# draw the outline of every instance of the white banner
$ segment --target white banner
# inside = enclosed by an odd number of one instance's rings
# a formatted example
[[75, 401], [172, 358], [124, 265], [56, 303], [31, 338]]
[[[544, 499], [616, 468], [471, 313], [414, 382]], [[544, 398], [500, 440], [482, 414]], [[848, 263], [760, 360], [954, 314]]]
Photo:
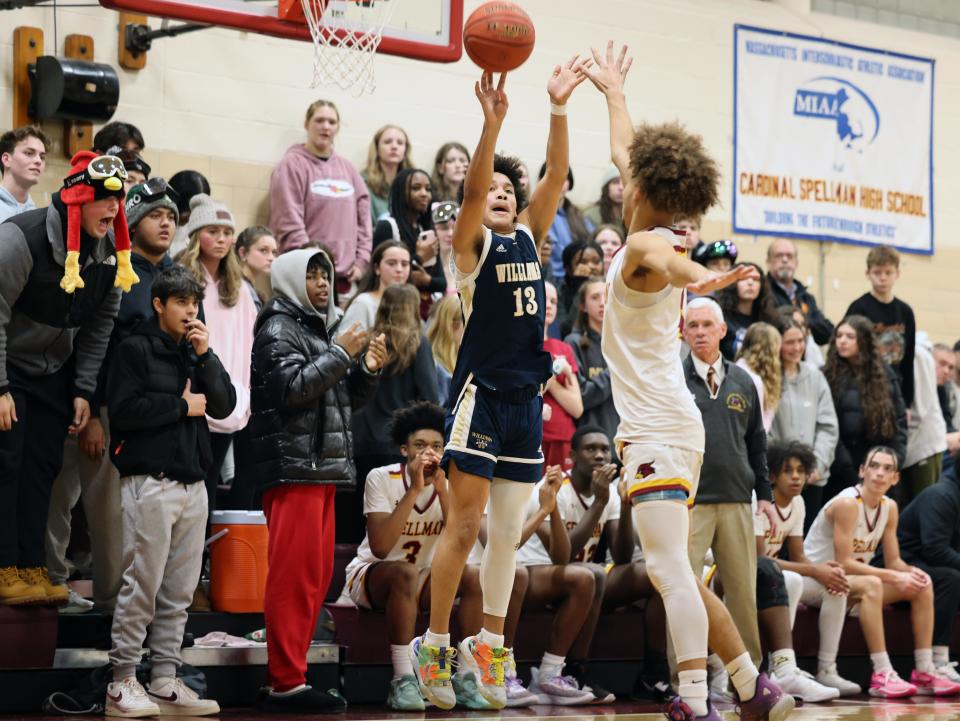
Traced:
[[736, 233], [758, 234], [869, 245], [888, 244], [908, 252], [933, 253], [932, 120], [934, 60], [803, 36], [739, 25], [735, 26], [734, 113], [734, 229]]

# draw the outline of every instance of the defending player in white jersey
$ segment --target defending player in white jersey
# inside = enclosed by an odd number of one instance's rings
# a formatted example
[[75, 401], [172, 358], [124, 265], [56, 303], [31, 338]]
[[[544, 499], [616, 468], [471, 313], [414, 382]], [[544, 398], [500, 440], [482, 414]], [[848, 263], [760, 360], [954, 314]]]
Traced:
[[[935, 668], [932, 655], [933, 617], [933, 584], [925, 572], [901, 560], [896, 530], [899, 512], [895, 501], [884, 494], [899, 481], [898, 455], [888, 447], [878, 446], [869, 450], [859, 470], [861, 483], [844, 489], [821, 509], [809, 531], [804, 543], [805, 556], [815, 564], [835, 560], [842, 566], [850, 582], [850, 601], [860, 601], [859, 618], [873, 666], [869, 695], [890, 698], [899, 698], [916, 694], [944, 696], [960, 694], [960, 687]], [[909, 684], [902, 680], [893, 669], [886, 651], [883, 621], [883, 605], [907, 600], [910, 604], [915, 648], [915, 667]], [[809, 577], [804, 577], [803, 603], [818, 606], [827, 592], [823, 586]], [[878, 551], [882, 552], [883, 566], [870, 565]]]
[[623, 82], [630, 66], [625, 47], [616, 60], [609, 42], [605, 58], [593, 51], [595, 66], [585, 72], [605, 97], [609, 108], [612, 158], [624, 182], [624, 219], [630, 234], [624, 247], [612, 260], [608, 273], [602, 349], [610, 371], [614, 401], [621, 420], [616, 438], [624, 463], [633, 515], [650, 576], [663, 599], [678, 664], [679, 696], [669, 702], [666, 712], [671, 721], [720, 720], [718, 713], [709, 706], [706, 669], [707, 641], [724, 661], [737, 692], [741, 719], [780, 721], [792, 712], [795, 702], [754, 666], [724, 605], [695, 577], [687, 554], [689, 527], [687, 506], [695, 497], [704, 446], [704, 431], [700, 414], [685, 384], [681, 365], [679, 333], [682, 298], [687, 287], [699, 296], [757, 274], [750, 265], [719, 275], [686, 259], [683, 233], [671, 227], [676, 216], [702, 216], [717, 200], [718, 168], [703, 148], [701, 139], [676, 124], [643, 125], [634, 133], [624, 97]]

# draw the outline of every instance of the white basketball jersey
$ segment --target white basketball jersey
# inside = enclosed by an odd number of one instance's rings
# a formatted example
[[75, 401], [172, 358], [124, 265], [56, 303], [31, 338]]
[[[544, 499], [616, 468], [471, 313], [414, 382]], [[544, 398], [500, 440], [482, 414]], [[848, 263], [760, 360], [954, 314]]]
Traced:
[[[680, 323], [684, 290], [669, 285], [658, 293], [645, 293], [629, 289], [623, 280], [622, 271], [626, 250], [614, 255], [607, 275], [606, 298], [602, 337], [602, 351], [610, 372], [613, 400], [620, 419], [616, 439], [617, 443], [643, 443], [678, 447], [700, 453], [704, 452], [704, 432], [701, 415], [685, 381], [681, 360]], [[684, 246], [683, 238], [666, 228], [655, 228], [653, 231], [681, 250]]]
[[[366, 535], [357, 551], [357, 555], [346, 568], [347, 577], [358, 566], [379, 561], [407, 561], [421, 568], [430, 566], [444, 523], [441, 507], [436, 490], [432, 485], [427, 485], [420, 493], [398, 540], [384, 559], [376, 557], [370, 548], [369, 540]], [[364, 516], [374, 513], [392, 513], [402, 499], [411, 484], [405, 465], [400, 463], [374, 469], [368, 474], [364, 491]]]
[[820, 511], [810, 529], [804, 543], [804, 553], [811, 562], [820, 563], [835, 559], [834, 544], [834, 524], [827, 516], [828, 509], [840, 498], [855, 498], [858, 502], [858, 512], [853, 537], [853, 557], [864, 563], [870, 563], [880, 545], [893, 501], [886, 497], [881, 498], [878, 509], [870, 509], [864, 503], [856, 486], [845, 488], [827, 503]]
[[793, 536], [803, 538], [803, 528], [805, 516], [805, 505], [802, 497], [798, 495], [793, 498], [786, 508], [775, 506], [774, 511], [775, 523], [771, 524], [770, 520], [765, 513], [757, 511], [755, 498], [753, 503], [755, 535], [763, 537], [764, 550], [763, 555], [773, 558], [777, 556], [788, 537]]
[[[557, 506], [568, 532], [576, 528], [593, 502], [593, 497], [580, 496], [567, 475], [557, 493]], [[619, 519], [621, 504], [615, 484], [611, 484], [610, 496], [596, 524], [590, 537], [573, 561], [577, 562], [592, 561], [607, 521]], [[535, 532], [517, 552], [517, 561], [518, 565], [549, 565], [553, 563], [548, 552], [538, 536]], [[526, 518], [531, 518], [539, 509], [539, 489], [545, 481], [541, 480], [536, 486], [527, 507]]]

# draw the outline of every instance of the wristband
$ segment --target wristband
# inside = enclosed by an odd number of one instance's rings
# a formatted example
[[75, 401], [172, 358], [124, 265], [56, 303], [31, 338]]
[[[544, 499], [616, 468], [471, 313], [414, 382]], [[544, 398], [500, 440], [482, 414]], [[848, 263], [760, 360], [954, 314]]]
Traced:
[[564, 116], [567, 114], [566, 105], [559, 105], [551, 102], [551, 115]]

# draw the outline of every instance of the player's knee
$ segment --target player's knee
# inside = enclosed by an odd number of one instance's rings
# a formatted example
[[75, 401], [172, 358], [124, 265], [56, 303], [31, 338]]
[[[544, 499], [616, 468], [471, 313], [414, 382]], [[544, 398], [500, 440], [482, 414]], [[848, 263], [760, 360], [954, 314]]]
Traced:
[[571, 596], [586, 599], [592, 599], [594, 595], [596, 584], [595, 576], [592, 570], [585, 566], [567, 566], [567, 587]]
[[390, 591], [391, 595], [398, 595], [409, 598], [413, 598], [417, 596], [419, 575], [417, 568], [413, 564], [405, 562], [398, 562], [391, 568], [390, 581]]
[[876, 600], [882, 598], [883, 590], [883, 586], [882, 582], [878, 577], [872, 576], [864, 576], [862, 583], [862, 595], [865, 599]]
[[481, 515], [465, 514], [460, 514], [456, 523], [448, 523], [443, 530], [450, 535], [445, 536], [444, 541], [459, 551], [469, 553], [476, 541], [479, 532]]
[[942, 568], [936, 582], [936, 590], [943, 588], [943, 593], [960, 593], [960, 571], [952, 568]]
[[665, 553], [648, 554], [646, 560], [647, 572], [656, 589], [662, 594], [668, 593], [673, 590], [687, 578], [695, 584], [696, 580], [691, 568], [687, 557], [681, 552]]
[[527, 567], [523, 565], [517, 565], [515, 570], [514, 579], [513, 593], [521, 595], [525, 594], [529, 586], [529, 571]]
[[756, 581], [758, 589], [762, 586], [773, 586], [786, 585], [784, 575], [778, 564], [774, 560], [764, 556], [757, 557], [757, 577]]

